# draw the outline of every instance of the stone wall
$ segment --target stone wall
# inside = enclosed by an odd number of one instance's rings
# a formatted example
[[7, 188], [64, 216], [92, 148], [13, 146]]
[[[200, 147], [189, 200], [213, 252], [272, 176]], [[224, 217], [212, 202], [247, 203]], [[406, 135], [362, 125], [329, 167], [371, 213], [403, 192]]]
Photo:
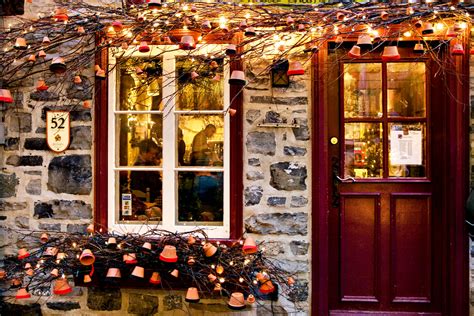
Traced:
[[[244, 220], [246, 231], [253, 234], [257, 241], [266, 241], [267, 254], [282, 260], [282, 266], [289, 271], [295, 272], [300, 280], [290, 297], [295, 304], [284, 305], [287, 311], [308, 310], [310, 270], [311, 194], [310, 182], [311, 176], [311, 107], [311, 74], [307, 68], [304, 76], [291, 76], [289, 88], [272, 88], [268, 70], [271, 60], [263, 59], [255, 64], [245, 64], [247, 78], [253, 78], [253, 82], [246, 87], [244, 95], [244, 198]], [[288, 126], [294, 123], [294, 127]]]

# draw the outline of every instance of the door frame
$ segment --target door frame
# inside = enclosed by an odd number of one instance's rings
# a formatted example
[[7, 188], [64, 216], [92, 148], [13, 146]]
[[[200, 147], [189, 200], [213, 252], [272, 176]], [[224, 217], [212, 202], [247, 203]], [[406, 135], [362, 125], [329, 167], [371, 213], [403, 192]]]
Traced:
[[[443, 218], [445, 225], [445, 236], [443, 254], [441, 259], [442, 271], [443, 294], [442, 315], [469, 315], [469, 266], [468, 237], [465, 222], [465, 202], [468, 196], [469, 180], [469, 126], [470, 122], [469, 87], [469, 54], [455, 57], [447, 55], [445, 64], [448, 71], [447, 82], [451, 95], [445, 98], [449, 111], [445, 122], [447, 131], [446, 140], [446, 158], [444, 162], [446, 168], [442, 176], [443, 191], [446, 196], [444, 210]], [[329, 315], [329, 235], [328, 214], [331, 204], [329, 193], [331, 183], [330, 172], [331, 164], [328, 153], [329, 144], [328, 125], [328, 115], [326, 97], [325, 67], [327, 59], [328, 47], [326, 42], [312, 58], [312, 97], [313, 103], [312, 146], [313, 150], [312, 163], [313, 176], [311, 180], [312, 188], [312, 248], [311, 303], [313, 315]], [[465, 50], [469, 51], [468, 45], [464, 42]], [[394, 313], [394, 315], [408, 315], [405, 313]], [[467, 31], [464, 38], [470, 38]]]

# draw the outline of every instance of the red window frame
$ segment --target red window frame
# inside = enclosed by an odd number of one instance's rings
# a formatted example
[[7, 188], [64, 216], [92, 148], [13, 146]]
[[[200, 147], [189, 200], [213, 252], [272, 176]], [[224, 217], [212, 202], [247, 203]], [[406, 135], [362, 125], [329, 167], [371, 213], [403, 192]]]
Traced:
[[[108, 79], [104, 80], [95, 80], [95, 87], [94, 128], [94, 190], [94, 222], [97, 230], [101, 229], [104, 231], [108, 229], [108, 214], [109, 208], [108, 201], [108, 154], [107, 150], [108, 138]], [[230, 93], [231, 107], [238, 110], [230, 119], [230, 184], [230, 231], [229, 240], [239, 239], [242, 235], [243, 231], [243, 116], [242, 110], [243, 98], [241, 87], [230, 85]], [[104, 49], [96, 55], [96, 64], [101, 66], [102, 69], [107, 69], [108, 59], [108, 51]], [[230, 71], [235, 70], [242, 70], [242, 64], [240, 59], [230, 61]], [[101, 38], [99, 35], [96, 40], [96, 44], [100, 43]]]

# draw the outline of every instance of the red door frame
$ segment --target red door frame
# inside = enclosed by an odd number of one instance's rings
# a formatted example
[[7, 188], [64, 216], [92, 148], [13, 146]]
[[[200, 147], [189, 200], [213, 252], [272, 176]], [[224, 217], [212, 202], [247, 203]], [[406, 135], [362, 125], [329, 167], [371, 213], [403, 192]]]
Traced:
[[[464, 221], [465, 217], [464, 205], [468, 195], [469, 173], [469, 55], [447, 58], [445, 64], [448, 72], [447, 85], [450, 90], [450, 96], [446, 92], [449, 111], [446, 121], [448, 134], [446, 138], [447, 158], [444, 162], [446, 166], [442, 181], [447, 199], [444, 206], [445, 212], [443, 219], [446, 236], [444, 255], [440, 258], [443, 269], [444, 296], [442, 304], [442, 315], [469, 315], [469, 271], [468, 238]], [[329, 264], [328, 215], [330, 204], [329, 190], [331, 183], [329, 176], [330, 164], [328, 152], [329, 141], [326, 94], [325, 70], [327, 58], [327, 46], [323, 46], [313, 57], [313, 103], [312, 146], [313, 150], [312, 163], [313, 168], [312, 191], [313, 208], [312, 215], [312, 255], [313, 261], [311, 282], [313, 315], [328, 315]]]

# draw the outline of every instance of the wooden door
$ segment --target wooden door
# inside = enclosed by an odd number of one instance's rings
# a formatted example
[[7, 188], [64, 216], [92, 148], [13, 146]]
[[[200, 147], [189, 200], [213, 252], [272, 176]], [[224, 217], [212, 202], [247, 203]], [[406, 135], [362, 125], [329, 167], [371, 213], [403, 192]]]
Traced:
[[330, 181], [329, 244], [329, 311], [331, 315], [357, 314], [384, 315], [393, 313], [403, 315], [421, 312], [436, 315], [442, 312], [443, 282], [443, 261], [445, 241], [445, 229], [442, 224], [444, 209], [442, 175], [445, 171], [444, 161], [447, 151], [445, 142], [447, 130], [444, 121], [446, 106], [437, 101], [443, 83], [435, 77], [437, 65], [428, 59], [403, 58], [397, 61], [381, 62], [378, 53], [361, 61], [341, 61], [337, 53], [328, 55], [328, 64], [334, 62], [333, 67], [328, 67], [327, 102], [329, 129], [328, 161], [331, 165], [329, 176]]

